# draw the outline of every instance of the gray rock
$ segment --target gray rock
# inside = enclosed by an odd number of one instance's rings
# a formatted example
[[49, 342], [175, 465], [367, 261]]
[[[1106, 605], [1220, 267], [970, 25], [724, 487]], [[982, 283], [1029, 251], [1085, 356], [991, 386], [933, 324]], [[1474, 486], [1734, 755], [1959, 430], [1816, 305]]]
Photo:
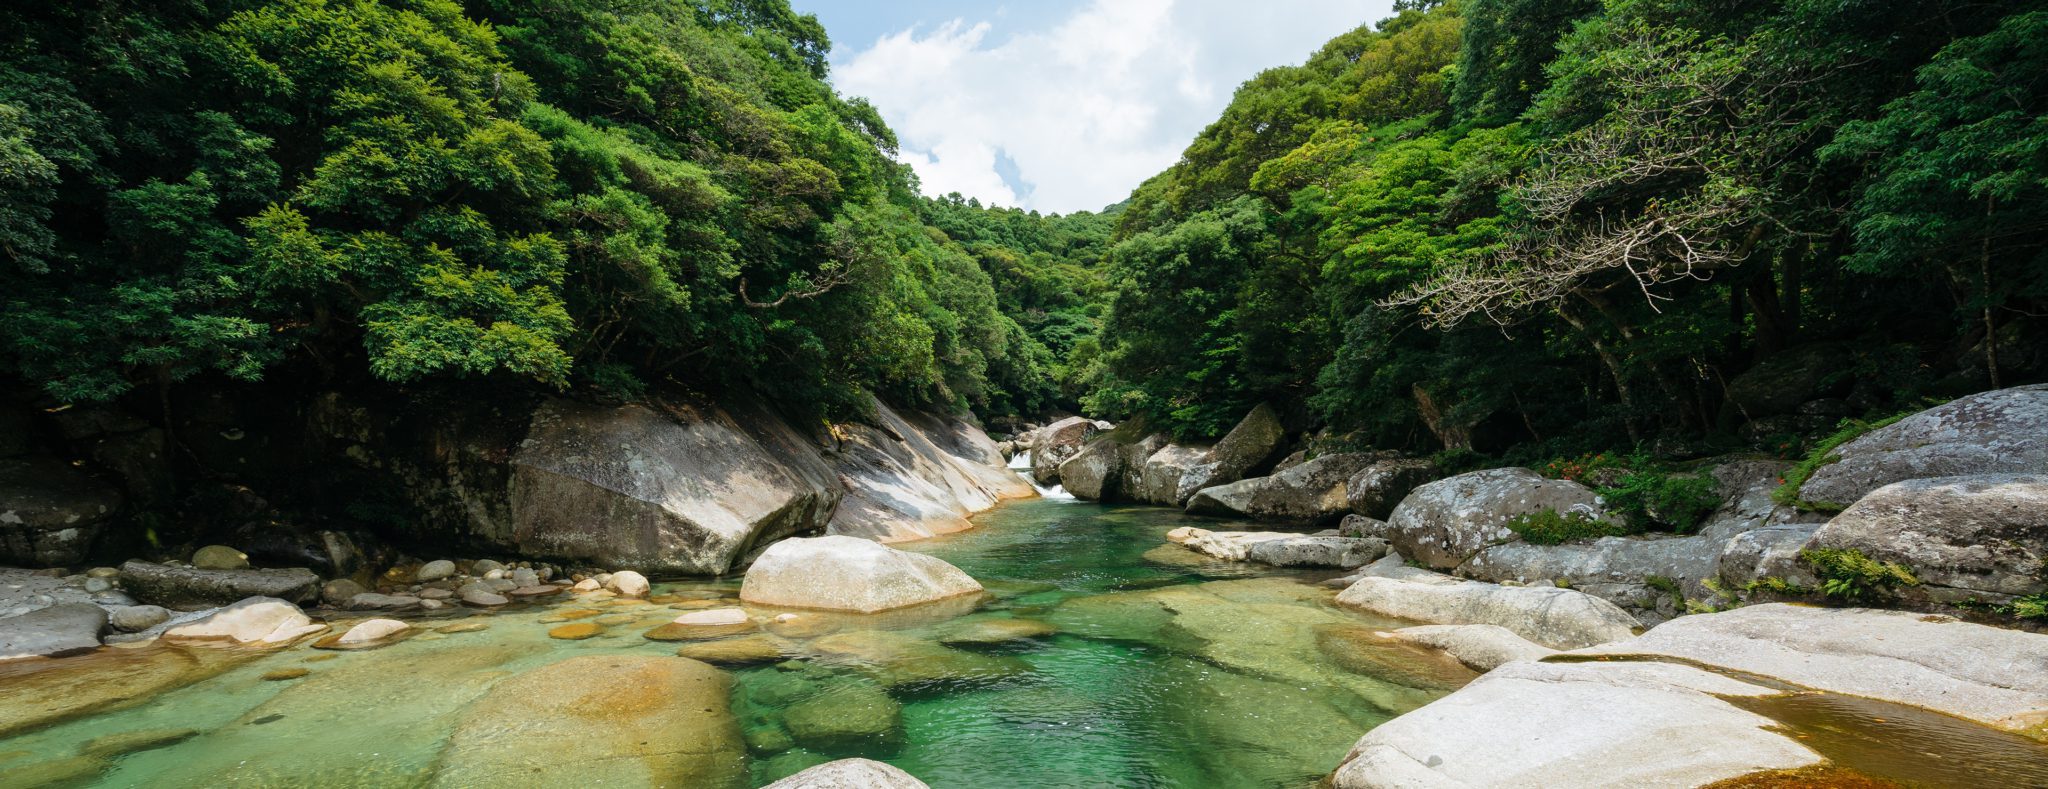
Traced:
[[1724, 702], [1723, 697], [1765, 696], [1779, 691], [1687, 666], [1652, 662], [1584, 663], [1513, 662], [1503, 665], [1447, 697], [1374, 728], [1357, 743], [1333, 778], [1337, 789], [1488, 787], [1692, 787], [1766, 770], [1792, 769], [1819, 763], [1821, 756], [1771, 729], [1775, 722]]
[[1388, 518], [1397, 505], [1416, 488], [1440, 478], [1442, 473], [1433, 462], [1425, 459], [1391, 458], [1372, 462], [1357, 472], [1346, 484], [1347, 503], [1353, 513], [1379, 520]]
[[827, 526], [827, 533], [869, 538], [887, 542], [924, 538], [971, 529], [970, 515], [991, 508], [1003, 500], [1035, 496], [1035, 489], [1004, 462], [980, 427], [959, 416], [897, 410], [874, 400], [874, 425], [854, 424], [840, 426], [845, 438], [829, 457], [847, 491]]
[[517, 588], [535, 586], [540, 584], [539, 574], [530, 569], [520, 568], [510, 572], [506, 579]]
[[456, 568], [454, 562], [447, 560], [435, 560], [422, 565], [415, 574], [414, 581], [422, 583], [431, 582], [447, 578], [455, 574]]
[[747, 571], [739, 596], [745, 602], [761, 605], [871, 613], [982, 592], [981, 585], [962, 571], [937, 557], [894, 549], [869, 540], [843, 536], [787, 539], [769, 547]]
[[2048, 717], [2048, 635], [1974, 625], [1944, 616], [1866, 609], [1832, 609], [1790, 604], [1763, 604], [1712, 614], [1686, 616], [1658, 626], [1641, 637], [1572, 653], [1586, 655], [1647, 655], [1681, 659], [1715, 667], [1774, 678], [1812, 689], [1861, 696], [1926, 708], [2010, 731], [2039, 732]]
[[1287, 433], [1275, 409], [1268, 404], [1262, 403], [1255, 407], [1212, 448], [1208, 450], [1203, 461], [1188, 468], [1182, 475], [1174, 506], [1184, 506], [1193, 495], [1203, 489], [1238, 481], [1271, 465], [1285, 449]]
[[16, 563], [37, 566], [62, 566], [80, 563], [104, 524], [121, 509], [123, 498], [118, 490], [58, 460], [47, 458], [26, 457], [0, 460], [0, 563]]
[[1213, 485], [1216, 467], [1211, 458], [1212, 447], [1169, 443], [1143, 460], [1138, 476], [1139, 485], [1132, 498], [1141, 502], [1180, 507], [1201, 489]]
[[486, 559], [480, 559], [472, 563], [469, 572], [473, 576], [483, 576], [493, 570], [504, 570], [506, 566], [501, 563], [494, 560]]
[[159, 606], [144, 605], [142, 606], [128, 606], [115, 609], [109, 613], [109, 621], [114, 629], [128, 633], [132, 633], [144, 631], [166, 622], [171, 618], [169, 611]]
[[98, 606], [78, 603], [62, 603], [0, 620], [0, 661], [31, 657], [58, 657], [93, 650], [101, 645], [101, 636], [108, 626], [108, 614]]
[[1393, 638], [1442, 651], [1474, 670], [1484, 673], [1511, 662], [1540, 660], [1559, 651], [1526, 640], [1508, 629], [1496, 625], [1471, 624], [1467, 625], [1427, 625], [1403, 628], [1389, 633]]
[[610, 408], [552, 399], [536, 411], [526, 438], [512, 459], [510, 544], [523, 553], [663, 572], [717, 574], [744, 564], [748, 553], [784, 536], [823, 530], [842, 494], [843, 486], [807, 438], [759, 409], [674, 406], [665, 414], [636, 404]]
[[1422, 485], [1405, 498], [1388, 519], [1387, 536], [1397, 550], [1409, 558], [1440, 569], [1454, 569], [1486, 547], [1520, 539], [1506, 524], [1515, 517], [1550, 510], [1565, 513], [1578, 513], [1595, 519], [1609, 518], [1602, 499], [1590, 489], [1573, 481], [1547, 479], [1526, 468], [1500, 468], [1466, 473]]
[[1491, 624], [1501, 626], [1531, 641], [1556, 649], [1576, 649], [1629, 638], [1640, 623], [1611, 602], [1572, 589], [1505, 586], [1476, 581], [1464, 581], [1436, 574], [1414, 575], [1398, 578], [1369, 576], [1360, 578], [1337, 596], [1337, 604], [1395, 617], [1440, 624]]
[[797, 743], [814, 750], [829, 751], [853, 748], [884, 746], [900, 742], [902, 733], [901, 706], [879, 687], [863, 683], [838, 686], [790, 705], [784, 712], [784, 723]]
[[303, 568], [279, 569], [211, 570], [163, 565], [132, 559], [121, 566], [122, 586], [143, 601], [172, 608], [221, 605], [252, 597], [273, 597], [296, 603], [311, 599], [318, 591], [321, 579], [311, 571]]
[[831, 762], [813, 767], [767, 785], [764, 789], [928, 789], [928, 785], [908, 773], [887, 764], [863, 758], [851, 758]]
[[1371, 537], [1385, 539], [1387, 534], [1387, 525], [1385, 521], [1354, 513], [1343, 517], [1337, 529], [1338, 535], [1350, 537]]
[[1722, 587], [1729, 589], [1744, 589], [1755, 583], [1774, 578], [1799, 586], [1810, 587], [1819, 583], [1808, 568], [1800, 559], [1799, 553], [1806, 548], [1822, 524], [1818, 522], [1770, 523], [1734, 537], [1724, 545], [1717, 571]]
[[320, 600], [328, 604], [339, 605], [347, 604], [351, 599], [368, 591], [360, 584], [353, 580], [344, 578], [326, 582], [322, 585], [320, 593]]
[[1132, 439], [1143, 428], [1138, 423], [1128, 423], [1123, 427], [1094, 438], [1076, 455], [1060, 466], [1059, 478], [1068, 492], [1084, 500], [1140, 502], [1144, 493], [1143, 473], [1145, 461], [1168, 446], [1170, 442], [1165, 434], [1151, 434]]
[[89, 578], [84, 581], [82, 587], [87, 593], [96, 594], [112, 591], [114, 588], [114, 582], [106, 578]]
[[1820, 468], [1801, 486], [1800, 497], [1808, 501], [1829, 504], [1840, 510], [1882, 486], [1911, 479], [1987, 474], [2048, 472], [2048, 383], [1973, 394], [1916, 414], [1845, 443], [1833, 455], [1839, 459]]
[[464, 602], [474, 606], [489, 607], [503, 606], [509, 603], [509, 599], [499, 593], [491, 586], [483, 582], [475, 582], [465, 585], [458, 590], [458, 594]]
[[1202, 490], [1188, 501], [1189, 513], [1246, 517], [1261, 520], [1318, 523], [1340, 520], [1349, 508], [1346, 484], [1358, 470], [1373, 460], [1372, 456], [1352, 453], [1338, 453], [1318, 457], [1268, 477], [1257, 477]]
[[1087, 442], [1100, 431], [1095, 422], [1082, 417], [1067, 417], [1032, 432], [1030, 449], [1033, 476], [1041, 484], [1051, 484], [1062, 480], [1058, 470], [1061, 465], [1079, 453]]
[[1185, 540], [1182, 544], [1189, 549], [1215, 558], [1233, 561], [1247, 561], [1282, 567], [1320, 567], [1350, 569], [1365, 565], [1386, 555], [1387, 543], [1379, 539], [1308, 535], [1277, 532], [1238, 532], [1204, 531]]
[[1903, 563], [1923, 582], [1915, 591], [1940, 602], [1962, 602], [1973, 598], [1995, 602], [2048, 591], [2048, 499], [2048, 473], [1984, 475], [1915, 480], [1891, 484], [1869, 494], [1817, 530], [1809, 547], [1858, 550], [1872, 559]]

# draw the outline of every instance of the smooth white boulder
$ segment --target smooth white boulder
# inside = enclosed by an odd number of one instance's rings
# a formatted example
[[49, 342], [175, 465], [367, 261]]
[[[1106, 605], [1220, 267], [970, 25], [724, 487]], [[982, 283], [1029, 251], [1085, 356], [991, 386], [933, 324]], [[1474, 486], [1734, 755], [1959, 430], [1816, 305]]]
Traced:
[[739, 597], [751, 604], [870, 613], [982, 592], [982, 586], [961, 570], [936, 557], [895, 549], [867, 539], [843, 536], [785, 539], [769, 547], [747, 571]]
[[1393, 787], [1605, 787], [1641, 789], [1694, 787], [1763, 770], [1791, 769], [1819, 763], [1822, 757], [1789, 738], [1766, 729], [1775, 722], [1729, 704], [1718, 697], [1771, 695], [1777, 691], [1687, 666], [1652, 662], [1584, 663], [1513, 662], [1500, 667], [1454, 693], [1375, 728], [1359, 741], [1333, 777], [1337, 789]]
[[386, 639], [409, 630], [410, 626], [401, 621], [388, 619], [372, 619], [360, 623], [352, 627], [335, 642], [341, 645], [352, 645], [378, 641]]
[[767, 785], [762, 789], [929, 789], [926, 784], [908, 773], [887, 764], [863, 758], [848, 758], [816, 766]]
[[1674, 619], [1638, 638], [1574, 653], [1590, 655], [1643, 655], [1675, 658], [1775, 678], [1810, 688], [1923, 707], [2002, 729], [2048, 735], [2048, 635], [1970, 624], [1947, 616], [1867, 609], [1832, 609], [1790, 604], [1769, 604]]
[[605, 586], [620, 595], [628, 597], [642, 597], [647, 595], [651, 588], [649, 581], [640, 573], [628, 570], [612, 574]]
[[280, 645], [326, 629], [326, 625], [316, 623], [294, 604], [272, 597], [251, 597], [225, 607], [202, 619], [166, 630], [161, 638], [166, 641], [222, 641], [263, 646]]
[[1404, 628], [1387, 633], [1394, 639], [1442, 651], [1472, 669], [1484, 673], [1511, 662], [1540, 660], [1559, 651], [1532, 642], [1503, 627], [1484, 624], [1461, 625], [1427, 625]]

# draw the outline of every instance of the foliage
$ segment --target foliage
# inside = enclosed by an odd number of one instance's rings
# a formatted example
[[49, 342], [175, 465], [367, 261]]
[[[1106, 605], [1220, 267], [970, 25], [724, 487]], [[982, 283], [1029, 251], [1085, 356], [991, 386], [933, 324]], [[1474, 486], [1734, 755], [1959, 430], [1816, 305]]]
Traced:
[[1519, 535], [1523, 540], [1532, 544], [1546, 546], [1607, 536], [1625, 536], [1639, 532], [1634, 528], [1595, 518], [1578, 511], [1561, 513], [1551, 508], [1517, 516], [1507, 521], [1504, 526]]
[[1651, 471], [1638, 471], [1625, 474], [1617, 485], [1599, 489], [1611, 512], [1621, 515], [1636, 528], [1646, 530], [1654, 525], [1682, 534], [1694, 531], [1721, 503], [1712, 477], [1699, 474], [1674, 474]]
[[2048, 621], [2048, 594], [2037, 594], [2016, 598], [2009, 604], [2008, 609], [2011, 615], [2017, 618]]
[[1900, 586], [1914, 586], [1920, 583], [1908, 568], [1898, 563], [1877, 561], [1854, 549], [1815, 548], [1801, 551], [1800, 557], [1812, 568], [1821, 582], [1820, 592], [1829, 598], [1849, 602], [1867, 602], [1891, 598]]

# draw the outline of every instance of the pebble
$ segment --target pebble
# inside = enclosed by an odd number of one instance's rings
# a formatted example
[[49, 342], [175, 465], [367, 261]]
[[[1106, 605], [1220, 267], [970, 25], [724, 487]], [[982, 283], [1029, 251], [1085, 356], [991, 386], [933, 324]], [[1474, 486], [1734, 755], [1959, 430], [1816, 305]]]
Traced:
[[436, 559], [420, 566], [420, 571], [413, 574], [412, 579], [421, 583], [425, 583], [429, 581], [437, 581], [455, 574], [455, 563], [444, 559]]
[[87, 593], [97, 593], [109, 591], [114, 588], [111, 580], [105, 578], [89, 577], [85, 580], [83, 588]]
[[488, 559], [481, 559], [472, 563], [470, 569], [470, 574], [475, 575], [484, 575], [493, 571], [502, 571], [504, 567], [503, 563]]
[[125, 632], [137, 632], [149, 629], [168, 620], [171, 616], [164, 607], [152, 606], [132, 606], [115, 609], [110, 613], [109, 622], [115, 629]]

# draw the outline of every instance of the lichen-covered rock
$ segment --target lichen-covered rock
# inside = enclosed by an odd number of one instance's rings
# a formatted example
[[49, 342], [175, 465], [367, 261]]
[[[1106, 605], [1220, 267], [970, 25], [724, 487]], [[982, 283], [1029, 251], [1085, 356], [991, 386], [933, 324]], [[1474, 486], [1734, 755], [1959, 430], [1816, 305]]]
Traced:
[[1717, 613], [1682, 617], [1661, 625], [1638, 638], [1575, 652], [1584, 655], [1642, 655], [1668, 657], [1778, 679], [1809, 688], [1918, 706], [2048, 741], [2048, 670], [2048, 635], [1970, 624], [1945, 616], [1866, 609], [1833, 609], [1791, 604], [1764, 604]]
[[[1450, 695], [1374, 728], [1359, 741], [1333, 776], [1337, 789], [1489, 787], [1694, 787], [1761, 771], [1802, 767], [1821, 762], [1821, 756], [1773, 730], [1774, 721], [1730, 704], [1723, 698], [1773, 695], [1775, 690], [1687, 666], [1661, 663], [1566, 663], [1514, 662], [1500, 667]], [[1706, 747], [1675, 747], [1674, 743], [1708, 743]]]
[[869, 540], [845, 536], [787, 539], [768, 548], [748, 570], [741, 591], [741, 599], [751, 604], [870, 613], [982, 592], [981, 585], [956, 567], [936, 557], [891, 548]]
[[1438, 569], [1455, 569], [1484, 548], [1520, 539], [1506, 525], [1515, 518], [1548, 510], [1598, 519], [1609, 518], [1602, 499], [1588, 487], [1568, 480], [1551, 480], [1525, 468], [1499, 468], [1461, 474], [1419, 486], [1388, 517], [1387, 538], [1402, 555]]
[[1629, 638], [1640, 623], [1613, 603], [1574, 590], [1551, 587], [1519, 587], [1456, 579], [1436, 574], [1412, 574], [1402, 577], [1363, 576], [1337, 596], [1337, 604], [1385, 615], [1438, 624], [1490, 624], [1504, 627], [1533, 642], [1556, 649], [1577, 649]]
[[1121, 428], [1095, 437], [1078, 453], [1060, 466], [1059, 478], [1066, 491], [1080, 499], [1103, 501], [1142, 501], [1145, 461], [1168, 446], [1170, 442], [1165, 434], [1142, 435], [1142, 424], [1128, 423]]
[[84, 560], [92, 542], [105, 523], [121, 509], [123, 498], [118, 490], [55, 459], [26, 457], [0, 460], [0, 563], [41, 567], [74, 565]]
[[1360, 468], [1373, 460], [1370, 455], [1338, 453], [1318, 457], [1268, 477], [1259, 477], [1204, 489], [1189, 499], [1189, 513], [1245, 517], [1262, 520], [1315, 523], [1339, 520], [1348, 510], [1347, 482]]
[[132, 559], [121, 566], [119, 576], [123, 587], [141, 601], [173, 608], [221, 605], [252, 597], [271, 597], [297, 603], [312, 599], [319, 591], [320, 577], [305, 568], [212, 570], [164, 565]]
[[1033, 477], [1042, 485], [1061, 481], [1059, 469], [1061, 465], [1078, 454], [1089, 440], [1101, 430], [1094, 421], [1077, 416], [1062, 419], [1032, 432], [1030, 436], [1030, 447]]
[[1923, 582], [1915, 591], [1941, 602], [1961, 602], [1972, 599], [1999, 602], [2048, 590], [2048, 495], [2048, 473], [1983, 475], [1912, 480], [1880, 487], [1819, 528], [1808, 547], [1857, 550], [1874, 560], [1903, 563]]
[[1802, 500], [1844, 508], [1884, 485], [1914, 479], [1983, 474], [2048, 472], [2048, 383], [1977, 393], [1915, 414], [1843, 444], [1832, 453], [1837, 459], [1817, 469], [1799, 490]]
[[876, 426], [857, 424], [841, 426], [846, 438], [829, 457], [848, 490], [828, 522], [827, 532], [891, 542], [924, 538], [971, 529], [968, 517], [1006, 500], [1036, 495], [1031, 485], [1007, 467], [994, 445], [978, 427], [958, 417], [896, 410], [875, 400]]
[[1434, 462], [1425, 459], [1403, 458], [1389, 458], [1371, 462], [1357, 472], [1346, 484], [1347, 501], [1351, 512], [1367, 517], [1380, 520], [1388, 518], [1396, 506], [1416, 488], [1440, 478], [1441, 472]]
[[743, 565], [750, 552], [779, 538], [824, 528], [843, 492], [838, 476], [807, 440], [772, 415], [745, 408], [674, 406], [667, 415], [639, 405], [605, 407], [554, 399], [535, 411], [528, 437], [512, 459], [510, 544], [525, 553], [665, 572], [715, 574]]
[[736, 787], [745, 785], [744, 748], [737, 722], [729, 712], [730, 677], [699, 661], [668, 657], [587, 654], [532, 669], [497, 684], [464, 712], [437, 763], [433, 786], [474, 787], [512, 782], [536, 786], [570, 785]]
[[1307, 535], [1278, 532], [1204, 532], [1198, 536], [1191, 535], [1181, 542], [1185, 547], [1215, 558], [1236, 561], [1247, 561], [1281, 567], [1317, 567], [1351, 569], [1365, 565], [1385, 555], [1388, 543], [1381, 539]]

